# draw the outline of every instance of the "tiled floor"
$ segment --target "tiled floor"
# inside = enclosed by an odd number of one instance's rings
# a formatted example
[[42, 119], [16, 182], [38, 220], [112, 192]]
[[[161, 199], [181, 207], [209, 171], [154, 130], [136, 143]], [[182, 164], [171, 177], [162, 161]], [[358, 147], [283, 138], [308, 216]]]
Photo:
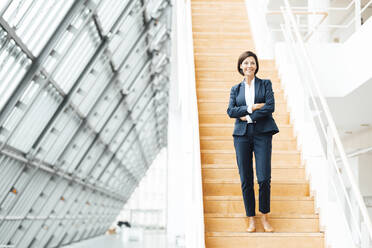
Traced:
[[64, 248], [101, 248], [105, 247], [110, 248], [175, 248], [175, 246], [167, 244], [167, 239], [165, 231], [144, 231], [140, 229], [124, 229], [121, 233], [113, 235], [104, 235], [99, 237], [73, 244], [68, 246], [64, 246]]

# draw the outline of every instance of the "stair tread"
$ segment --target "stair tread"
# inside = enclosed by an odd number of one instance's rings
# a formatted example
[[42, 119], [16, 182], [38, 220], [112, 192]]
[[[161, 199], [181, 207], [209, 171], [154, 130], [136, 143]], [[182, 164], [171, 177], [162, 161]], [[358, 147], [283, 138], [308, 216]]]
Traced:
[[[227, 104], [228, 102], [228, 100], [226, 99], [221, 99], [219, 98], [213, 99], [207, 98], [209, 99], [198, 99], [197, 102], [200, 103], [223, 103]], [[279, 100], [281, 101], [275, 101], [275, 104], [284, 104], [288, 103], [284, 100]]]
[[[219, 72], [223, 71], [224, 72], [236, 72], [236, 68], [232, 67], [230, 67], [232, 68], [223, 66], [219, 67], [215, 66], [213, 67], [204, 67], [200, 68], [200, 67], [195, 68], [195, 71], [206, 71]], [[260, 69], [260, 73], [265, 72], [265, 73], [272, 72], [276, 73], [274, 69], [264, 70], [266, 69]], [[196, 52], [195, 55], [198, 55]]]
[[[307, 180], [305, 179], [278, 179], [272, 178], [271, 181], [272, 184], [308, 184]], [[240, 179], [238, 178], [234, 179], [203, 179], [203, 183], [218, 183], [222, 184], [225, 183], [229, 183], [233, 184], [238, 183], [240, 184]], [[257, 183], [257, 181], [255, 178], [254, 182]]]
[[[243, 33], [241, 32], [224, 32], [223, 35], [228, 35], [231, 37], [232, 36], [250, 36], [252, 35], [248, 32]], [[209, 31], [196, 31], [192, 33], [195, 34], [221, 34], [222, 36], [222, 33], [221, 32]], [[208, 53], [204, 53], [202, 54], [208, 55], [219, 56], [219, 54], [212, 54]], [[227, 56], [229, 55], [224, 55]], [[230, 54], [229, 56], [231, 56]]]
[[[232, 140], [232, 137], [230, 136], [218, 136], [202, 135], [204, 136], [200, 136], [200, 140], [221, 140], [228, 141]], [[282, 138], [276, 140], [278, 141], [296, 141], [297, 139], [293, 137], [284, 137]], [[287, 125], [285, 124], [281, 125], [277, 125], [280, 127], [281, 126]], [[218, 124], [225, 124], [223, 123], [215, 123]], [[274, 135], [274, 139], [275, 141], [275, 137]], [[213, 124], [215, 124], [214, 122]]]
[[[198, 111], [198, 114], [201, 115], [215, 115], [222, 114], [227, 116], [227, 115], [226, 111], [210, 110], [206, 111]], [[289, 111], [282, 111], [280, 112], [276, 111], [274, 115], [274, 119], [276, 114], [277, 116], [278, 114], [283, 115], [288, 115], [289, 113]], [[278, 127], [280, 127], [279, 125]]]
[[[202, 169], [210, 169], [227, 170], [237, 169], [239, 168], [235, 166], [237, 165], [235, 164], [206, 164], [201, 166], [203, 166], [207, 167]], [[303, 170], [306, 168], [302, 167], [298, 166], [299, 167], [289, 166], [285, 166], [285, 165], [278, 167], [276, 167], [272, 165], [271, 168], [277, 170], [288, 170], [288, 169], [292, 170], [294, 169], [299, 170]], [[253, 165], [253, 169], [257, 168], [255, 167], [257, 166]], [[234, 167], [230, 166], [233, 165], [236, 167]], [[209, 167], [207, 166], [209, 165]]]
[[[227, 114], [228, 113], [224, 112], [213, 113], [213, 111], [198, 111], [199, 115], [203, 114], [204, 115], [209, 115], [214, 114], [212, 115], [226, 116], [227, 118]], [[289, 112], [282, 113], [278, 112], [274, 112], [273, 115], [275, 119], [275, 116], [288, 116], [289, 114]], [[283, 124], [286, 125], [292, 125], [290, 124]], [[231, 118], [229, 119], [233, 119], [235, 118]]]
[[[317, 219], [319, 218], [319, 214], [299, 214], [297, 213], [287, 214], [269, 213], [268, 215], [269, 219]], [[245, 213], [204, 213], [204, 217], [207, 218], [246, 218], [246, 217]], [[260, 218], [263, 214], [257, 213], [255, 218]]]
[[244, 232], [205, 232], [206, 236], [213, 237], [324, 237], [324, 233], [320, 232], [308, 233], [303, 232], [299, 232], [293, 233], [295, 232], [286, 233], [280, 232], [282, 233], [276, 232], [271, 233], [257, 232], [252, 233]]
[[[206, 127], [234, 127], [234, 123], [201, 123], [203, 124], [199, 124], [199, 126]], [[280, 128], [290, 128], [294, 126], [290, 124], [289, 124], [282, 124], [277, 126]]]
[[[203, 164], [202, 162], [202, 169], [237, 169], [237, 165], [236, 163], [228, 164]], [[295, 166], [281, 165], [283, 166], [276, 165], [275, 161], [272, 165], [272, 169], [304, 169], [304, 167], [303, 167], [299, 164]], [[255, 169], [255, 166], [254, 167]]]
[[[200, 87], [196, 89], [199, 91], [210, 91], [214, 92], [212, 91], [226, 92], [230, 92], [231, 88], [206, 88]], [[215, 80], [211, 80], [209, 81], [213, 81]]]
[[[270, 201], [313, 201], [315, 197], [311, 196], [276, 196], [272, 195], [270, 199], [272, 200]], [[242, 196], [204, 196], [203, 198], [204, 200], [213, 201], [242, 201]], [[254, 196], [256, 197], [256, 200], [258, 200], [258, 196]]]
[[[203, 153], [220, 153], [231, 154], [235, 154], [235, 151], [232, 149], [228, 150], [230, 149], [219, 150], [215, 149], [217, 150], [200, 150], [202, 154]], [[294, 150], [273, 150], [272, 153], [281, 154], [300, 154], [300, 151]]]

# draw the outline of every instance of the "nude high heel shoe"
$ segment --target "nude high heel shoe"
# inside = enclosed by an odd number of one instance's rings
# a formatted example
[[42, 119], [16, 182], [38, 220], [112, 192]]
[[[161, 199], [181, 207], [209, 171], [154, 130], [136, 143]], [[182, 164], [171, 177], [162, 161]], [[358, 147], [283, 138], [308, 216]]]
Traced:
[[246, 224], [247, 228], [246, 231], [250, 233], [255, 232], [256, 230], [255, 224], [254, 217], [247, 217], [246, 220]]
[[262, 225], [264, 229], [264, 232], [274, 232], [274, 228], [271, 226], [269, 222], [266, 214], [263, 214], [261, 218]]

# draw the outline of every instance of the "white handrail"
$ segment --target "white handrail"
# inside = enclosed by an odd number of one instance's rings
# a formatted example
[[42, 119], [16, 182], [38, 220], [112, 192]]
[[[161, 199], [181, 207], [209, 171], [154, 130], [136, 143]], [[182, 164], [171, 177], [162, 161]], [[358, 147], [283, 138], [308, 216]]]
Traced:
[[[361, 155], [362, 154], [368, 153], [372, 151], [372, 146], [369, 147], [360, 149], [358, 149], [346, 154], [347, 157], [349, 158]], [[341, 161], [341, 158], [337, 158], [336, 161], [337, 162]]]
[[[347, 177], [348, 183], [344, 180], [336, 162], [334, 150], [328, 153], [332, 156], [328, 158], [334, 167], [342, 185], [344, 196], [350, 209], [350, 212], [354, 217], [352, 221], [357, 221], [355, 210], [359, 210], [363, 221], [362, 225], [357, 228], [358, 239], [356, 242], [358, 245], [365, 244], [369, 246], [372, 242], [372, 227], [366, 207], [358, 186], [355, 181], [343, 147], [334, 122], [327, 104], [323, 96], [319, 87], [317, 77], [315, 73], [301, 35], [298, 29], [295, 18], [288, 0], [284, 0], [286, 8], [281, 8], [285, 19], [286, 27], [288, 32], [283, 35], [288, 38], [292, 39], [293, 42], [297, 41], [302, 52], [301, 57], [306, 63], [306, 68], [310, 74], [312, 85], [307, 84], [313, 105], [315, 106], [317, 110], [325, 114], [325, 120], [328, 124], [328, 127], [318, 115], [322, 132], [318, 133], [324, 137], [327, 140], [335, 143], [335, 146], [340, 156], [345, 174]], [[357, 209], [354, 208], [345, 184], [349, 183], [349, 184], [357, 205]], [[367, 232], [368, 241], [363, 240], [364, 232]], [[312, 91], [311, 86], [315, 88], [317, 99]], [[295, 36], [290, 32], [291, 27], [294, 32]], [[331, 137], [327, 134], [331, 132]], [[351, 230], [352, 232], [356, 230]]]
[[[326, 8], [322, 9], [324, 8], [321, 9], [322, 11], [327, 10], [335, 10], [340, 11], [347, 10], [354, 4], [355, 0], [351, 1], [346, 7], [330, 7]], [[291, 6], [292, 10], [307, 10], [310, 9], [306, 6], [307, 7], [297, 6]], [[277, 11], [282, 11], [280, 10], [279, 10]]]
[[[359, 28], [360, 24], [356, 22], [360, 19], [360, 17], [367, 8], [372, 4], [372, 0], [371, 0], [366, 4], [365, 4], [363, 8], [358, 11], [357, 2], [358, 4], [360, 0], [353, 0], [345, 7], [330, 7], [320, 9], [323, 11], [342, 11], [349, 10], [353, 4], [354, 5], [355, 5], [356, 10], [355, 11], [355, 18], [351, 18], [346, 24], [327, 24], [320, 26], [323, 28], [349, 28], [354, 21]], [[315, 13], [321, 10], [319, 10], [309, 11], [309, 7], [294, 6], [290, 8], [293, 10], [306, 10], [310, 12], [308, 13]], [[281, 12], [281, 9], [280, 11], [276, 10], [270, 10], [265, 13], [270, 15], [274, 13]], [[309, 24], [298, 24], [299, 27], [304, 28], [308, 28]], [[271, 31], [281, 31], [281, 29], [271, 29]]]

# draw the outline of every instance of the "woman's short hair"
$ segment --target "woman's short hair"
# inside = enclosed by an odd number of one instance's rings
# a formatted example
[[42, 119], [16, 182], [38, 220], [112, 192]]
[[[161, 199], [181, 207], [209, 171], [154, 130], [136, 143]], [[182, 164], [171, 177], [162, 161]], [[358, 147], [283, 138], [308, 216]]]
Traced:
[[259, 65], [257, 55], [254, 53], [250, 51], [246, 51], [244, 52], [239, 56], [237, 64], [237, 68], [239, 73], [244, 76], [244, 74], [241, 68], [240, 67], [240, 66], [244, 60], [248, 57], [253, 57], [255, 59], [256, 65], [257, 67], [255, 71], [255, 75], [256, 75], [259, 69]]

